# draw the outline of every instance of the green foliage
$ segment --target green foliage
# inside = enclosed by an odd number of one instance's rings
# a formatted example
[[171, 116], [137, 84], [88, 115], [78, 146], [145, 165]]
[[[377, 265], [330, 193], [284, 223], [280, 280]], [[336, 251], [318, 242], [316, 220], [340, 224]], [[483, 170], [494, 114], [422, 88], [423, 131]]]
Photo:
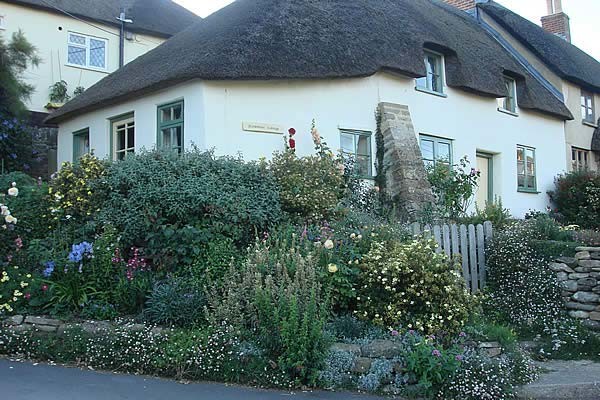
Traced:
[[455, 220], [458, 218], [465, 217], [468, 210], [473, 201], [478, 180], [480, 176], [480, 172], [474, 169], [469, 168], [470, 163], [465, 156], [456, 165], [452, 166], [442, 162], [438, 162], [428, 167], [428, 179], [432, 187], [435, 198], [435, 203], [434, 216], [444, 219], [450, 219]]
[[486, 201], [485, 206], [482, 210], [476, 204], [476, 209], [475, 213], [467, 217], [459, 219], [459, 222], [465, 224], [482, 224], [487, 221], [491, 221], [495, 229], [501, 229], [506, 226], [511, 218], [510, 210], [504, 208], [500, 198], [496, 198], [493, 202]]
[[232, 268], [226, 280], [229, 284], [223, 288], [215, 287], [209, 295], [211, 316], [210, 320], [213, 325], [218, 321], [229, 321], [237, 331], [242, 332], [242, 337], [254, 341], [265, 351], [265, 355], [278, 363], [281, 369], [289, 373], [292, 378], [302, 382], [314, 384], [327, 349], [327, 340], [324, 335], [324, 328], [329, 312], [328, 302], [319, 282], [316, 267], [311, 257], [305, 257], [291, 249], [285, 255], [271, 250], [268, 246], [259, 243], [249, 250], [249, 258], [241, 268]]
[[50, 211], [55, 222], [65, 222], [82, 224], [89, 220], [99, 212], [103, 204], [106, 192], [102, 181], [106, 173], [107, 163], [90, 154], [86, 154], [80, 158], [76, 164], [64, 163], [54, 179], [50, 182], [49, 195]]
[[558, 176], [555, 181], [555, 190], [549, 194], [555, 206], [554, 211], [563, 223], [568, 224], [574, 224], [586, 228], [596, 228], [600, 227], [600, 175], [596, 172], [584, 170], [585, 171], [576, 171], [566, 174]]
[[62, 80], [57, 82], [50, 86], [49, 98], [51, 102], [56, 103], [65, 103], [70, 100], [70, 96], [68, 93], [68, 85], [66, 81]]
[[576, 248], [581, 246], [581, 242], [570, 242], [551, 240], [532, 240], [531, 243], [532, 248], [534, 249], [539, 256], [547, 260], [552, 260], [562, 256], [573, 257], [577, 253]]
[[202, 288], [196, 285], [188, 280], [180, 278], [170, 278], [168, 280], [156, 283], [151, 293], [148, 298], [144, 312], [144, 316], [147, 321], [154, 324], [165, 326], [192, 327], [201, 323], [204, 319], [204, 309], [206, 302]]
[[317, 155], [298, 157], [292, 149], [285, 150], [287, 151], [274, 153], [272, 161], [269, 163], [269, 167], [276, 179], [280, 195], [282, 209], [293, 217], [302, 221], [309, 220], [318, 221], [332, 216], [337, 205], [342, 198], [344, 190], [343, 159], [334, 157], [331, 152], [327, 151]]
[[401, 325], [425, 333], [436, 333], [441, 331], [456, 332], [462, 328], [468, 318], [473, 302], [465, 287], [465, 283], [459, 270], [459, 265], [454, 261], [450, 260], [443, 254], [434, 252], [437, 246], [434, 240], [419, 239], [407, 243], [389, 242], [374, 243], [372, 249], [363, 261], [362, 283], [359, 287], [358, 316], [392, 329]]
[[33, 92], [34, 87], [26, 82], [23, 76], [26, 69], [31, 66], [37, 66], [40, 60], [37, 54], [37, 50], [26, 38], [23, 32], [19, 30], [13, 34], [11, 40], [7, 43], [0, 37], [0, 89], [0, 114], [6, 115], [10, 117], [18, 116], [24, 113], [26, 109], [25, 102]]
[[210, 152], [201, 152], [195, 150], [181, 155], [171, 153], [143, 152], [110, 166], [105, 181], [108, 187], [108, 199], [100, 215], [100, 221], [108, 222], [117, 227], [126, 246], [135, 245], [147, 248], [147, 255], [159, 267], [168, 269], [191, 263], [199, 257], [204, 245], [219, 237], [228, 237], [238, 244], [250, 243], [257, 232], [262, 232], [278, 221], [281, 215], [276, 185], [270, 173], [256, 163], [245, 163], [240, 159], [228, 157], [217, 158]]
[[22, 268], [18, 266], [7, 266], [0, 269], [0, 316], [9, 315], [21, 309], [27, 302], [33, 281], [33, 277]]

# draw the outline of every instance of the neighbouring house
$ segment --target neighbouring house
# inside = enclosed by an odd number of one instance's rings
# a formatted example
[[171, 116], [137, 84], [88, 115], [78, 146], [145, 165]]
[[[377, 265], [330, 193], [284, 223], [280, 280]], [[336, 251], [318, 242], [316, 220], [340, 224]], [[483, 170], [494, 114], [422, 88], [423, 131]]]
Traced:
[[[594, 130], [598, 127], [598, 118], [600, 118], [600, 63], [571, 43], [570, 19], [563, 11], [562, 0], [546, 0], [548, 15], [542, 18], [542, 26], [537, 25], [495, 2], [490, 0], [463, 0], [458, 6], [474, 15], [482, 25], [492, 33], [507, 50], [514, 54], [524, 67], [537, 77], [545, 86], [564, 102], [574, 116], [573, 120], [566, 122], [565, 127], [568, 167], [569, 171], [585, 169], [600, 171], [600, 137], [593, 143]], [[459, 0], [448, 0], [453, 4]]]
[[[302, 155], [314, 151], [309, 131], [312, 119], [331, 148], [356, 156], [366, 179], [374, 175], [377, 156], [384, 158], [388, 191], [411, 213], [432, 199], [425, 173], [425, 164], [457, 162], [466, 155], [475, 167], [478, 159], [484, 160], [478, 196], [479, 203], [499, 197], [519, 217], [531, 209], [545, 209], [555, 175], [567, 169], [564, 122], [574, 118], [564, 103], [471, 16], [439, 0], [388, 0], [373, 2], [351, 0], [238, 0], [103, 79], [51, 115], [48, 121], [59, 125], [58, 156], [60, 162], [77, 160], [88, 148], [80, 145], [88, 142], [96, 155], [118, 161], [141, 149], [166, 148], [181, 152], [194, 146], [229, 155], [242, 154], [247, 160], [270, 156], [274, 150], [283, 149], [283, 135], [292, 127], [297, 130], [297, 151]], [[376, 137], [379, 127], [385, 150], [377, 154]]]
[[[51, 86], [62, 81], [66, 82], [67, 94], [72, 98], [77, 88], [86, 89], [127, 63], [155, 48], [172, 36], [200, 19], [194, 14], [170, 0], [0, 0], [0, 35], [7, 41], [16, 31], [23, 31], [28, 41], [36, 47], [42, 63], [26, 71], [25, 79], [36, 88], [27, 105], [31, 113], [31, 124], [39, 128], [36, 133], [38, 144], [46, 143], [56, 149], [56, 126], [42, 123], [49, 111], [61, 106], [61, 101], [50, 101]], [[116, 18], [122, 18], [124, 22], [123, 43], [121, 48], [121, 21]], [[50, 160], [50, 172], [56, 169], [56, 160]], [[57, 156], [50, 154], [50, 159]]]

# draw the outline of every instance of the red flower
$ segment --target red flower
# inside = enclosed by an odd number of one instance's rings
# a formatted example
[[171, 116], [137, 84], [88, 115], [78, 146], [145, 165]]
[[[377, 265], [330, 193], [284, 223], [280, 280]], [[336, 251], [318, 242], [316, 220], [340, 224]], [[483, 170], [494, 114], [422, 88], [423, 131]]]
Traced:
[[289, 145], [290, 149], [294, 150], [296, 147], [296, 141], [294, 139], [290, 138], [289, 141]]
[[296, 130], [294, 128], [290, 128], [288, 131], [289, 135], [292, 136], [296, 134]]
[[31, 294], [30, 293], [26, 293], [24, 296], [25, 299], [29, 300], [31, 298]]
[[48, 290], [48, 286], [45, 284], [41, 286], [41, 290], [44, 292], [46, 292]]

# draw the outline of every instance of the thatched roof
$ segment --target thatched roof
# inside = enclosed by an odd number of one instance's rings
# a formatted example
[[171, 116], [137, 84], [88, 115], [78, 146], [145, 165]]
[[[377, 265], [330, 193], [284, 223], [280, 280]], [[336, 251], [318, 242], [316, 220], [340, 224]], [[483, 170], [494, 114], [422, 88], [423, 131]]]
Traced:
[[93, 110], [130, 99], [192, 79], [217, 80], [333, 79], [371, 76], [380, 71], [389, 71], [415, 77], [426, 75], [422, 54], [425, 47], [444, 53], [446, 57], [447, 85], [489, 97], [503, 97], [505, 88], [502, 76], [506, 73], [519, 79], [519, 106], [564, 119], [572, 119], [569, 110], [533, 77], [494, 39], [471, 16], [437, 0], [237, 0], [107, 77], [51, 115], [50, 120], [56, 122]]
[[201, 19], [185, 8], [170, 0], [0, 0], [25, 6], [37, 8], [59, 13], [63, 11], [83, 19], [100, 22], [116, 26], [120, 24], [116, 19], [119, 15], [121, 8], [125, 9], [127, 18], [133, 19], [133, 24], [127, 24], [127, 29], [135, 32], [152, 34], [163, 37], [169, 37], [183, 30]]
[[483, 10], [532, 52], [560, 77], [596, 92], [600, 92], [600, 62], [574, 45], [559, 37], [546, 31], [541, 27], [506, 8], [494, 2], [479, 4], [479, 6]]

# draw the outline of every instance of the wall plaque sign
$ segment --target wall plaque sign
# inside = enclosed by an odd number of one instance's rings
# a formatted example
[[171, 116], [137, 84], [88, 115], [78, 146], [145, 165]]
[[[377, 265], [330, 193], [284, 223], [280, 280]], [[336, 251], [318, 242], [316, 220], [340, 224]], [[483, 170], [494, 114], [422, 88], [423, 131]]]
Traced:
[[265, 133], [276, 134], [285, 134], [285, 129], [282, 125], [266, 123], [256, 122], [242, 122], [242, 128], [244, 131], [253, 132]]

